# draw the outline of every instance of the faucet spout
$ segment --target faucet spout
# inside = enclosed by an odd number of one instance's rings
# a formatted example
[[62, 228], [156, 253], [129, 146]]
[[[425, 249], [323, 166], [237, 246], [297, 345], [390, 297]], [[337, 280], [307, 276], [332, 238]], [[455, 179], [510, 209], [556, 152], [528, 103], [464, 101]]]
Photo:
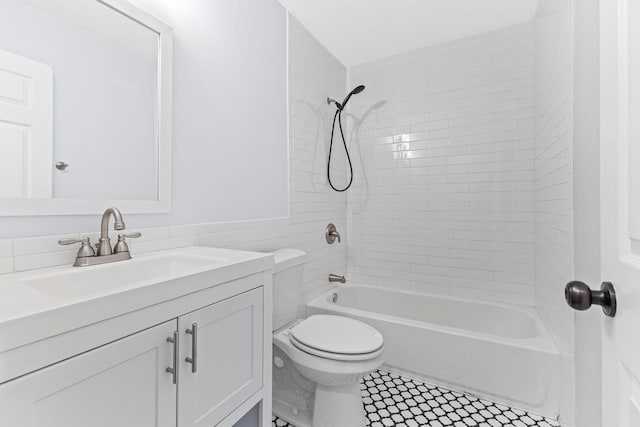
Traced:
[[97, 256], [112, 255], [112, 249], [108, 233], [109, 220], [112, 215], [114, 218], [114, 230], [122, 230], [126, 228], [120, 210], [114, 207], [110, 207], [104, 213], [101, 222], [101, 236], [99, 240], [98, 251]]
[[346, 279], [345, 276], [342, 276], [334, 274], [329, 274], [328, 280], [332, 283], [335, 282], [342, 283], [346, 283]]

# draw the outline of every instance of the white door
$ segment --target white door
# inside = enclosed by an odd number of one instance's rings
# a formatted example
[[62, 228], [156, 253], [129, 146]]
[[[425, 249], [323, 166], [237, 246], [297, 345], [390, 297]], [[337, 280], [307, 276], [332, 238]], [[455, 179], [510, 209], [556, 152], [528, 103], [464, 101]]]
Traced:
[[601, 22], [601, 203], [601, 241], [602, 275], [605, 280], [613, 282], [616, 292], [618, 309], [614, 318], [602, 316], [603, 371], [603, 427], [640, 427], [640, 24], [640, 2], [636, 0], [600, 0]]
[[19, 378], [0, 386], [0, 426], [21, 427], [176, 427], [176, 387], [173, 383], [172, 375], [166, 372], [166, 367], [173, 367], [173, 346], [166, 338], [171, 337], [177, 326], [173, 320]]
[[[261, 287], [201, 309], [179, 318], [180, 344], [180, 369], [178, 399], [179, 427], [210, 427], [218, 423], [262, 387], [263, 317], [263, 292]], [[191, 333], [186, 334], [187, 328]]]
[[52, 67], [0, 49], [0, 157], [1, 161], [0, 172], [0, 198], [52, 198], [52, 148], [53, 86]]

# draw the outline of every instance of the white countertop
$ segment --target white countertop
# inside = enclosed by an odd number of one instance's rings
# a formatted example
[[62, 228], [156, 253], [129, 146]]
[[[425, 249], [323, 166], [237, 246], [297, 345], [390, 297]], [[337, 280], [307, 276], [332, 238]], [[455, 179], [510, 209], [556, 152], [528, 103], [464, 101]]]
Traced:
[[[33, 342], [176, 298], [236, 279], [272, 269], [274, 264], [272, 254], [204, 247], [186, 247], [134, 256], [132, 260], [120, 261], [108, 264], [85, 267], [64, 266], [0, 276], [0, 353]], [[141, 276], [129, 280], [122, 274], [124, 263], [150, 263], [154, 258], [172, 256], [196, 257], [201, 260], [211, 259], [210, 265], [203, 264], [173, 272], [169, 270], [149, 280]], [[57, 292], [53, 286], [67, 277], [84, 279], [94, 277], [103, 283], [114, 276], [114, 286], [92, 288], [89, 279], [87, 287], [78, 291]], [[52, 289], [46, 289], [47, 281], [51, 280]]]

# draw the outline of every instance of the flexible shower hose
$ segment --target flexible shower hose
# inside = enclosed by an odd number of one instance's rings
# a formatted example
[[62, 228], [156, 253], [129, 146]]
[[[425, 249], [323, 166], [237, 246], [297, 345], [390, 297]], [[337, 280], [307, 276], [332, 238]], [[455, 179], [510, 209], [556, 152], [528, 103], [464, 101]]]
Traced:
[[[353, 169], [348, 148], [346, 142], [342, 127], [341, 118], [342, 109], [338, 108], [334, 116], [333, 121], [331, 135], [329, 152], [327, 166], [327, 176], [329, 184], [333, 190], [339, 192], [343, 192], [350, 188], [352, 184], [353, 180]], [[340, 131], [340, 133], [345, 150], [348, 162], [350, 174], [350, 178], [348, 183], [345, 188], [340, 189], [335, 187], [331, 181], [330, 170], [333, 143], [336, 120], [337, 119]]]

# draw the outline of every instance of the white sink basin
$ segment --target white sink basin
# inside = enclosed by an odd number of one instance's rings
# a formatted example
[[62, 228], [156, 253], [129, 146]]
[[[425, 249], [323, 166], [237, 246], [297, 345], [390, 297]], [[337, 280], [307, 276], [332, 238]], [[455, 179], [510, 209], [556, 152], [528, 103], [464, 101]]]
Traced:
[[138, 255], [129, 260], [85, 267], [61, 266], [34, 271], [0, 275], [0, 353], [59, 334], [184, 296], [197, 293], [237, 279], [251, 277], [256, 284], [262, 280], [260, 275], [273, 267], [273, 256], [268, 254], [219, 248], [191, 246]]
[[128, 260], [86, 267], [74, 267], [66, 268], [60, 271], [51, 271], [45, 274], [22, 277], [20, 281], [26, 286], [54, 297], [76, 297], [98, 293], [111, 293], [120, 289], [150, 283], [164, 281], [212, 269], [228, 263], [229, 257], [201, 256], [189, 253], [172, 252], [141, 256]]

